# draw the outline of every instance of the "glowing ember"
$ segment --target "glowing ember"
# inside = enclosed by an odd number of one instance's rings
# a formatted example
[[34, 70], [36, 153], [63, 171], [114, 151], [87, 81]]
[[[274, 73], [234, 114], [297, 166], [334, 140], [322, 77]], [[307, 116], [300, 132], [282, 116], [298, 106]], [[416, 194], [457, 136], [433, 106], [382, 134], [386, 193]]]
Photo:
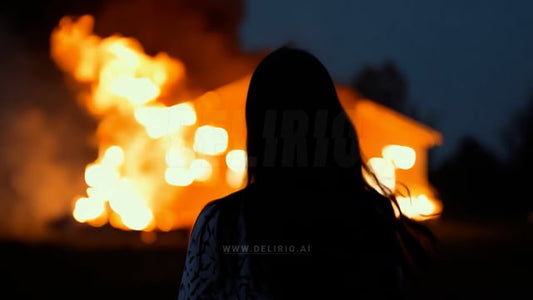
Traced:
[[227, 149], [228, 139], [228, 135], [225, 129], [206, 125], [205, 126], [199, 127], [196, 131], [194, 141], [194, 149], [196, 152], [208, 155], [217, 155], [223, 153]]
[[400, 169], [407, 170], [413, 167], [415, 163], [416, 159], [416, 152], [412, 148], [404, 146], [394, 145], [389, 145], [384, 147], [382, 151], [382, 155], [384, 159], [393, 163], [396, 168]]
[[[369, 159], [367, 163], [376, 178], [375, 178], [363, 169], [363, 174], [366, 181], [377, 191], [385, 195], [389, 193], [395, 194], [399, 206], [404, 215], [417, 220], [423, 220], [431, 218], [436, 214], [440, 212], [442, 208], [436, 201], [432, 200], [426, 195], [422, 193], [415, 196], [411, 195], [410, 197], [402, 195], [397, 189], [396, 169], [406, 170], [410, 169], [416, 164], [416, 152], [411, 148], [406, 146], [394, 145], [388, 145], [382, 148], [382, 157], [373, 157]], [[399, 213], [395, 207], [395, 212], [398, 216]]]
[[247, 155], [246, 151], [242, 150], [232, 150], [227, 153], [225, 160], [228, 168], [226, 174], [226, 181], [229, 186], [237, 188], [241, 187], [245, 183], [247, 167]]
[[170, 107], [163, 106], [162, 104], [156, 104], [152, 106], [145, 106], [137, 108], [134, 114], [136, 121], [144, 126], [148, 135], [152, 138], [156, 139], [176, 132], [184, 126], [194, 125], [196, 122], [196, 113], [193, 104], [185, 102], [185, 103], [178, 104]]
[[229, 169], [236, 172], [243, 172], [246, 170], [247, 166], [247, 156], [246, 151], [242, 150], [232, 150], [227, 153], [226, 158], [226, 163]]
[[371, 170], [377, 178], [378, 183], [373, 177], [364, 171], [365, 177], [372, 187], [379, 191], [383, 188], [379, 184], [390, 190], [394, 190], [396, 184], [395, 173], [395, 168], [393, 163], [389, 160], [382, 158], [377, 157], [369, 158], [368, 165]]
[[77, 200], [75, 204], [75, 208], [73, 212], [74, 218], [79, 222], [85, 222], [97, 218], [104, 213], [105, 209], [104, 201], [98, 201], [102, 199], [99, 199], [82, 197]]
[[200, 181], [206, 181], [211, 177], [212, 173], [212, 167], [210, 163], [207, 160], [203, 159], [195, 159], [191, 164], [190, 169], [193, 176], [195, 180]]
[[432, 217], [430, 216], [441, 209], [435, 202], [430, 200], [426, 195], [423, 194], [416, 197], [405, 197], [401, 196], [397, 197], [398, 203], [403, 213], [408, 216], [415, 219], [421, 220]]

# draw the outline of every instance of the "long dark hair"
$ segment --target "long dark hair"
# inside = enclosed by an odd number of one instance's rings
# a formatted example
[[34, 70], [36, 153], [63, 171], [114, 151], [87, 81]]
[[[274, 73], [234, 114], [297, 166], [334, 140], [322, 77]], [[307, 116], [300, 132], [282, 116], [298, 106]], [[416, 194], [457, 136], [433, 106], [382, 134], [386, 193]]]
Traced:
[[[301, 291], [318, 273], [332, 272], [342, 277], [333, 281], [339, 293], [351, 289], [354, 284], [363, 289], [396, 285], [398, 268], [427, 260], [425, 248], [411, 228], [430, 235], [426, 228], [402, 215], [395, 217], [392, 206], [396, 203], [393, 195], [386, 197], [379, 194], [368, 185], [362, 175], [362, 167], [371, 172], [362, 161], [355, 128], [340, 104], [333, 81], [327, 70], [317, 58], [304, 50], [282, 47], [271, 53], [257, 66], [250, 81], [246, 105], [248, 168], [248, 185], [245, 189], [243, 207], [246, 241], [250, 245], [310, 246], [312, 252], [305, 255], [250, 255], [252, 274], [258, 285], [276, 294], [290, 295], [284, 281], [290, 281], [294, 291]], [[345, 267], [350, 266], [361, 283], [343, 282]], [[333, 278], [322, 278], [322, 284]], [[337, 258], [346, 260], [333, 262]]]

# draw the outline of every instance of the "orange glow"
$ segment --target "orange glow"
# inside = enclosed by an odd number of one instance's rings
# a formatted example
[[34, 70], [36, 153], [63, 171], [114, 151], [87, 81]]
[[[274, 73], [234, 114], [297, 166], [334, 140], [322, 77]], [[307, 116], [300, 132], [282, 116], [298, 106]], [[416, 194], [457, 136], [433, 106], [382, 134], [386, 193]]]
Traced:
[[403, 197], [401, 196], [397, 197], [397, 201], [400, 208], [404, 215], [416, 220], [424, 220], [428, 219], [433, 218], [435, 213], [439, 213], [441, 209], [440, 205], [435, 201], [430, 200], [426, 195], [422, 194], [415, 197]]
[[[434, 218], [436, 214], [440, 213], [442, 208], [438, 202], [429, 198], [425, 194], [421, 193], [410, 197], [402, 196], [397, 189], [396, 169], [406, 170], [410, 169], [416, 164], [416, 152], [411, 147], [396, 145], [386, 145], [381, 152], [383, 157], [373, 157], [368, 160], [367, 165], [374, 174], [376, 178], [363, 169], [363, 174], [365, 179], [375, 190], [384, 195], [391, 193], [395, 195], [399, 206], [403, 214], [416, 220], [422, 220]], [[398, 208], [394, 207], [396, 215], [399, 216]]]
[[104, 202], [97, 199], [83, 197], [76, 200], [75, 207], [73, 213], [75, 220], [82, 223], [88, 221], [92, 219], [96, 219], [105, 212], [105, 207]]
[[225, 160], [228, 167], [230, 169], [236, 172], [243, 172], [246, 170], [247, 166], [247, 154], [245, 150], [232, 150], [227, 153], [226, 158]]
[[155, 104], [151, 106], [146, 106], [140, 107], [135, 110], [134, 116], [137, 122], [144, 126], [147, 133], [151, 138], [159, 138], [177, 132], [184, 126], [190, 126], [196, 124], [196, 113], [192, 103], [183, 103], [168, 107], [161, 104]]
[[236, 149], [228, 152], [225, 158], [225, 161], [228, 168], [226, 174], [226, 181], [228, 185], [235, 188], [239, 188], [243, 186], [245, 182], [247, 169], [247, 154], [245, 150], [240, 150]]
[[[377, 178], [377, 181], [385, 187], [390, 190], [394, 190], [396, 184], [395, 173], [395, 169], [394, 164], [390, 161], [383, 158], [375, 157], [369, 159], [367, 163], [371, 170]], [[376, 181], [371, 175], [364, 171], [364, 176], [371, 186], [382, 193], [381, 188]]]
[[199, 153], [209, 155], [217, 155], [223, 153], [227, 149], [228, 141], [228, 135], [225, 129], [208, 125], [200, 126], [196, 131], [194, 139], [194, 150]]
[[190, 170], [194, 179], [198, 181], [206, 181], [211, 177], [212, 173], [212, 167], [210, 163], [207, 160], [203, 159], [197, 159], [192, 162], [190, 166]]
[[130, 110], [137, 106], [146, 104], [154, 100], [161, 94], [161, 90], [171, 84], [182, 79], [185, 74], [185, 69], [182, 63], [162, 53], [154, 57], [150, 57], [143, 53], [142, 47], [136, 40], [115, 35], [103, 39], [93, 34], [94, 18], [88, 14], [75, 20], [69, 17], [65, 17], [60, 20], [59, 24], [53, 31], [50, 39], [51, 49], [51, 56], [61, 70], [69, 74], [79, 82], [91, 83], [92, 87], [90, 98], [84, 102], [92, 112], [99, 115], [110, 109], [118, 108], [125, 110]]
[[194, 180], [194, 177], [190, 169], [186, 168], [175, 167], [171, 168], [168, 168], [165, 172], [165, 179], [168, 184], [176, 186], [181, 186], [183, 187], [188, 186], [192, 184]]
[[[244, 110], [249, 77], [193, 97], [174, 98], [172, 91], [185, 81], [186, 70], [182, 62], [163, 53], [152, 56], [145, 54], [140, 44], [134, 39], [117, 35], [103, 38], [93, 34], [94, 18], [87, 15], [76, 19], [64, 17], [51, 34], [51, 57], [63, 72], [82, 86], [78, 91], [79, 100], [99, 123], [94, 138], [97, 143], [98, 157], [87, 165], [85, 170], [86, 194], [74, 200], [72, 214], [76, 221], [96, 226], [107, 223], [121, 229], [148, 232], [155, 230], [167, 231], [178, 227], [191, 226], [203, 205], [209, 201], [224, 196], [245, 186], [247, 174], [246, 136]], [[397, 187], [399, 171], [416, 168], [417, 153], [410, 147], [394, 144], [382, 148], [381, 154], [371, 157], [368, 163], [382, 185], [394, 192]], [[414, 216], [439, 210], [438, 204], [420, 190], [412, 203], [402, 199], [400, 206], [405, 213]], [[379, 191], [378, 184], [366, 173], [365, 178]], [[144, 234], [144, 240], [152, 242], [156, 234]]]
[[416, 159], [416, 152], [411, 148], [406, 146], [394, 145], [388, 145], [383, 148], [382, 153], [383, 158], [387, 160], [392, 162], [396, 168], [400, 169], [407, 170], [413, 167], [415, 163]]
[[[152, 57], [145, 54], [140, 44], [134, 39], [116, 35], [102, 38], [93, 34], [94, 18], [88, 15], [75, 19], [64, 16], [51, 34], [51, 56], [59, 68], [74, 79], [89, 88], [79, 92], [80, 100], [99, 121], [96, 137], [101, 151], [97, 159], [86, 166], [85, 179], [88, 186], [86, 197], [80, 197], [74, 202], [73, 216], [77, 221], [90, 223], [97, 219], [106, 218], [111, 225], [122, 229], [141, 230], [160, 228], [168, 230], [176, 225], [169, 199], [181, 192], [171, 188], [189, 186], [195, 181], [208, 181], [215, 171], [207, 158], [196, 157], [200, 154], [223, 154], [227, 146], [228, 135], [225, 129], [212, 126], [197, 127], [197, 114], [193, 102], [183, 101], [167, 107], [157, 100], [168, 90], [185, 79], [185, 68], [181, 62], [162, 53]], [[190, 135], [196, 131], [198, 152], [194, 151]]]
[[169, 167], [188, 168], [195, 158], [195, 153], [191, 149], [181, 146], [183, 147], [173, 147], [167, 150], [165, 157], [166, 162]]

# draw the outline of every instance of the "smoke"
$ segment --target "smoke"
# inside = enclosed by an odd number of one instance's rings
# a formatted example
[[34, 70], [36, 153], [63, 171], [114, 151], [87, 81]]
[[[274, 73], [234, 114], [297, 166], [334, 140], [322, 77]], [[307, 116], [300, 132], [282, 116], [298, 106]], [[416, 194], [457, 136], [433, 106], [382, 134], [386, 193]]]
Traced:
[[8, 121], [10, 123], [4, 139], [9, 141], [8, 145], [2, 149], [2, 161], [3, 169], [9, 173], [8, 193], [3, 193], [4, 196], [9, 195], [0, 202], [2, 214], [2, 227], [11, 235], [27, 238], [35, 238], [47, 233], [49, 223], [68, 214], [71, 209], [71, 202], [76, 192], [81, 190], [80, 173], [76, 173], [69, 165], [66, 158], [62, 156], [62, 147], [68, 147], [69, 142], [62, 139], [65, 124], [64, 120], [57, 120], [45, 114], [42, 110], [36, 108], [21, 111]]
[[91, 128], [90, 119], [77, 110], [75, 101], [67, 90], [59, 73], [52, 67], [48, 56], [30, 50], [0, 23], [0, 44], [4, 54], [0, 59], [2, 66], [0, 70], [0, 103], [1, 107], [0, 122], [0, 236], [21, 239], [43, 239], [50, 233], [50, 223], [70, 213], [73, 199], [83, 188], [83, 167], [92, 154], [88, 139]]
[[107, 36], [117, 33], [129, 37], [133, 37], [140, 42], [145, 53], [152, 56], [160, 52], [165, 52], [183, 62], [187, 71], [187, 76], [185, 86], [186, 90], [197, 95], [241, 78], [251, 72], [265, 53], [244, 53], [239, 42], [238, 29], [243, 18], [244, 8], [244, 0], [156, 0], [116, 0], [107, 2], [101, 10], [95, 17], [95, 33], [101, 36]]

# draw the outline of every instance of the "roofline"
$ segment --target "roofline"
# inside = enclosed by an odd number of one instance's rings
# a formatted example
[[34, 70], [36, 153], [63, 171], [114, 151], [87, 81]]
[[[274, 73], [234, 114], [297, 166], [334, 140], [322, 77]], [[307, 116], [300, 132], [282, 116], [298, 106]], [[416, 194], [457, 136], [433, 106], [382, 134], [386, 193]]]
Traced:
[[[362, 109], [376, 111], [385, 118], [392, 119], [395, 121], [405, 125], [409, 131], [415, 132], [417, 136], [424, 138], [428, 145], [433, 146], [437, 146], [443, 143], [443, 137], [440, 132], [425, 124], [411, 118], [405, 115], [370, 99], [362, 98], [352, 89], [348, 87], [338, 85], [337, 87], [339, 99], [346, 110], [358, 110]], [[353, 103], [353, 105], [349, 104]]]

